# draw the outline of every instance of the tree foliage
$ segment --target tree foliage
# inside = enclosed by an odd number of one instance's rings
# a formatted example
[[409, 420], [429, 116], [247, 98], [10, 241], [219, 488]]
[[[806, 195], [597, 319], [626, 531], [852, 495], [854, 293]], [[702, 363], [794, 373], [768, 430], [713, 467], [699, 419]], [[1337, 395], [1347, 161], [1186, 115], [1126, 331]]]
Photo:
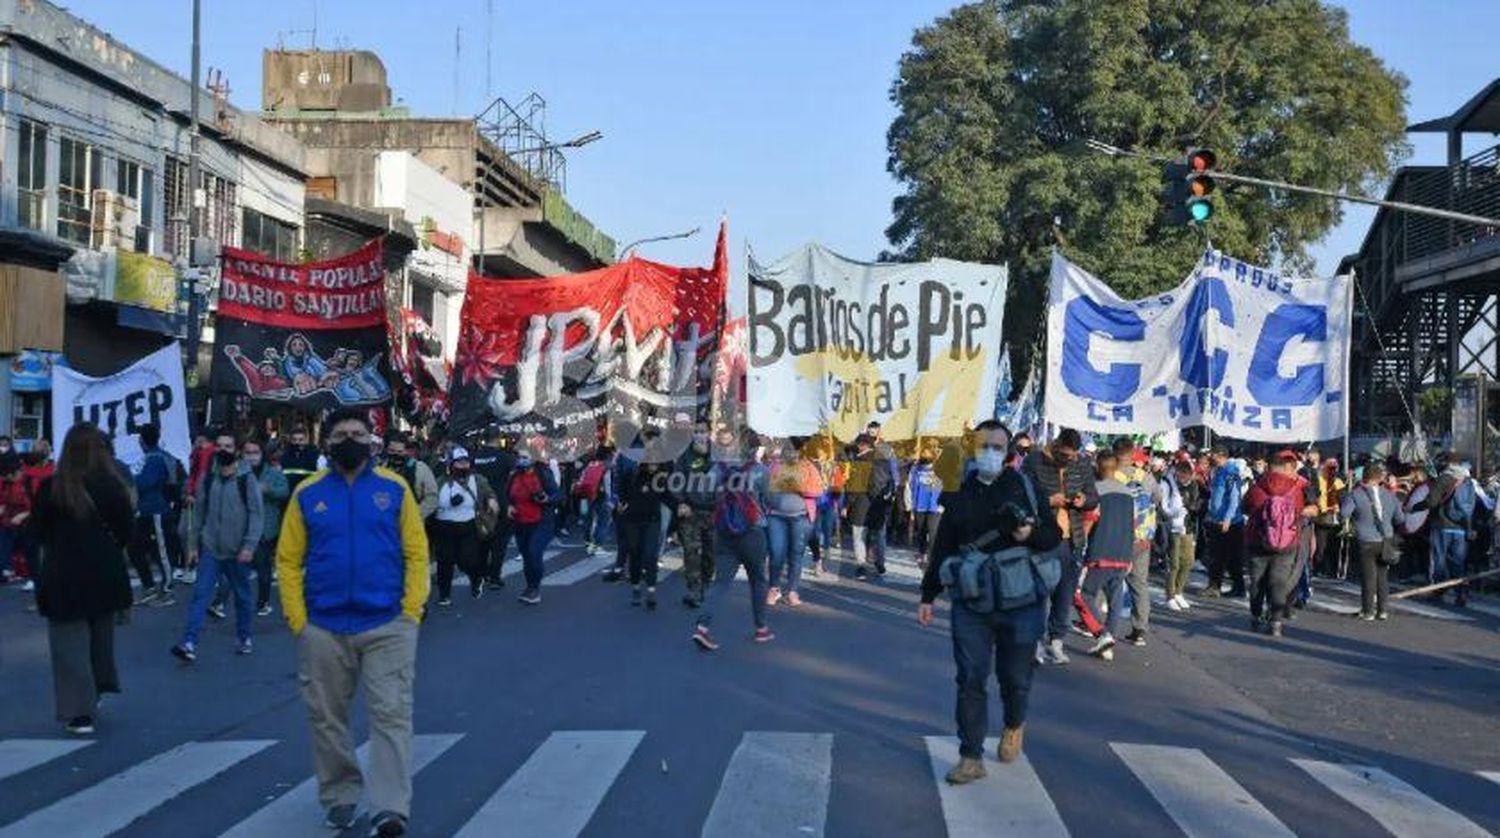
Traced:
[[[1314, 0], [984, 0], [959, 7], [915, 34], [890, 94], [899, 112], [888, 132], [889, 171], [903, 186], [887, 236], [903, 258], [944, 257], [1010, 264], [1012, 281], [1005, 328], [1013, 346], [1028, 347], [1041, 331], [1050, 253], [1054, 245], [1129, 298], [1172, 287], [1182, 280], [1205, 245], [1201, 231], [1165, 224], [1160, 163], [1091, 153], [1082, 144], [1089, 139], [1174, 158], [1193, 145], [1214, 148], [1223, 170], [1330, 189], [1375, 189], [1405, 154], [1405, 79], [1349, 37], [1345, 12]], [[1342, 207], [1329, 199], [1220, 182], [1209, 230], [1214, 247], [1254, 263], [1309, 270], [1307, 248], [1340, 221]]]

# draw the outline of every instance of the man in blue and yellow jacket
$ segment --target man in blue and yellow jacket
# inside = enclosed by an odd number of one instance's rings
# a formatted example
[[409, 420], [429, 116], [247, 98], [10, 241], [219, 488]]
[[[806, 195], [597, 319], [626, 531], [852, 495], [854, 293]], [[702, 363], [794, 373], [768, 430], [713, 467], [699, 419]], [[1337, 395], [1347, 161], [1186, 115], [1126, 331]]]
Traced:
[[[344, 829], [352, 825], [367, 779], [376, 835], [405, 835], [411, 800], [412, 699], [418, 626], [428, 594], [428, 545], [417, 500], [399, 475], [371, 463], [372, 430], [363, 412], [342, 409], [327, 418], [324, 436], [332, 466], [305, 479], [290, 498], [283, 521], [276, 557], [281, 601], [288, 624], [299, 639], [299, 687], [310, 718], [320, 801], [326, 810], [328, 827]], [[358, 683], [363, 683], [370, 722], [369, 775], [361, 775], [349, 729], [350, 709]]]

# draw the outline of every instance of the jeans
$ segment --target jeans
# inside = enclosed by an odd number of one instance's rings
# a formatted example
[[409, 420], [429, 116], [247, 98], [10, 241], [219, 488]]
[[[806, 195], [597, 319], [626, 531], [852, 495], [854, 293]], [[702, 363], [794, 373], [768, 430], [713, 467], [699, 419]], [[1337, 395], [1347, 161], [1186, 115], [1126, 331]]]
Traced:
[[1382, 542], [1359, 542], [1358, 553], [1361, 571], [1361, 613], [1366, 614], [1386, 613], [1389, 592], [1388, 574], [1390, 567], [1379, 560], [1385, 548]]
[[1430, 537], [1431, 577], [1433, 584], [1464, 576], [1468, 547], [1467, 534], [1462, 530], [1442, 529], [1433, 531]]
[[1295, 581], [1295, 568], [1297, 553], [1296, 548], [1278, 553], [1256, 553], [1251, 556], [1251, 589], [1250, 610], [1253, 618], [1260, 619], [1266, 610], [1265, 618], [1274, 622], [1284, 620], [1290, 610], [1287, 603]]
[[612, 519], [607, 504], [597, 500], [582, 499], [580, 512], [586, 543], [598, 546], [610, 540]]
[[769, 545], [769, 583], [771, 587], [779, 587], [784, 572], [786, 583], [784, 589], [788, 594], [796, 591], [801, 578], [802, 564], [812, 524], [806, 516], [783, 516], [767, 515], [767, 534]]
[[0, 528], [0, 574], [12, 569], [12, 554], [21, 543], [21, 530], [10, 528]]
[[540, 522], [528, 524], [516, 524], [514, 529], [518, 547], [523, 563], [523, 573], [528, 591], [539, 590], [545, 571], [545, 551], [552, 538], [552, 523], [545, 516]]
[[915, 535], [913, 547], [925, 558], [935, 539], [941, 513], [934, 512], [913, 512]]
[[653, 517], [642, 520], [621, 520], [619, 532], [621, 552], [626, 558], [629, 574], [629, 580], [632, 585], [638, 585], [644, 582], [647, 587], [655, 588], [658, 578], [661, 547], [661, 522]]
[[219, 559], [206, 550], [200, 550], [197, 574], [185, 629], [182, 638], [184, 644], [196, 644], [204, 623], [208, 607], [214, 598], [220, 577], [226, 578], [234, 599], [236, 630], [237, 637], [242, 643], [251, 639], [252, 618], [254, 613], [250, 590], [251, 564], [238, 562], [237, 558]]
[[1117, 568], [1090, 567], [1082, 585], [1082, 602], [1091, 609], [1097, 609], [1098, 594], [1103, 593], [1108, 610], [1107, 618], [1103, 621], [1086, 619], [1085, 623], [1099, 623], [1099, 633], [1118, 634], [1124, 629], [1126, 612], [1125, 597], [1127, 571]]
[[1008, 611], [979, 614], [956, 601], [951, 612], [951, 627], [957, 686], [956, 717], [961, 756], [981, 759], [988, 725], [987, 683], [992, 671], [999, 681], [1005, 728], [1018, 728], [1025, 722], [1029, 691], [1035, 664], [1035, 647], [1042, 634], [1045, 616], [1043, 604]]
[[752, 527], [748, 532], [737, 535], [718, 529], [715, 536], [715, 560], [716, 568], [713, 580], [704, 592], [703, 611], [697, 622], [706, 626], [712, 622], [711, 603], [717, 601], [722, 593], [732, 586], [738, 567], [745, 567], [749, 581], [752, 616], [756, 629], [766, 628], [766, 590], [767, 539], [764, 527]]
[[1069, 541], [1065, 540], [1052, 551], [1060, 562], [1061, 572], [1059, 583], [1051, 594], [1046, 636], [1049, 641], [1065, 638], [1072, 619], [1073, 599], [1079, 580], [1081, 565]]
[[839, 511], [837, 501], [826, 504], [820, 504], [817, 508], [817, 520], [814, 526], [820, 545], [825, 552], [838, 545], [839, 541], [838, 536]]
[[255, 571], [257, 586], [256, 604], [258, 609], [270, 603], [271, 586], [273, 577], [273, 569], [277, 540], [273, 538], [268, 540], [262, 540], [257, 547], [253, 566]]

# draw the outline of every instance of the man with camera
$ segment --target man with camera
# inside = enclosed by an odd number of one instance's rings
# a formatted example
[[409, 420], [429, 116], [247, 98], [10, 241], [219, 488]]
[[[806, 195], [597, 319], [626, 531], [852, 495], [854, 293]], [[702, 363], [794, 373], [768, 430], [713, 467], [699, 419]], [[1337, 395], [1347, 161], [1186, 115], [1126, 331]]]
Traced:
[[[951, 628], [957, 676], [957, 712], [961, 762], [945, 778], [954, 785], [976, 781], [986, 775], [982, 757], [988, 721], [986, 683], [994, 666], [999, 683], [1004, 715], [1004, 728], [997, 753], [1001, 762], [1014, 762], [1021, 754], [1028, 696], [1033, 673], [1034, 650], [1044, 631], [1046, 596], [1040, 596], [1030, 605], [981, 613], [956, 598], [952, 606]], [[933, 603], [943, 588], [940, 569], [944, 562], [962, 555], [967, 545], [982, 545], [985, 551], [1001, 551], [1020, 545], [1040, 554], [1055, 550], [1063, 539], [1054, 516], [1041, 513], [1037, 490], [1021, 471], [1005, 468], [1011, 435], [1005, 425], [990, 419], [975, 428], [975, 471], [947, 501], [922, 584], [918, 621], [925, 627], [933, 620]]]

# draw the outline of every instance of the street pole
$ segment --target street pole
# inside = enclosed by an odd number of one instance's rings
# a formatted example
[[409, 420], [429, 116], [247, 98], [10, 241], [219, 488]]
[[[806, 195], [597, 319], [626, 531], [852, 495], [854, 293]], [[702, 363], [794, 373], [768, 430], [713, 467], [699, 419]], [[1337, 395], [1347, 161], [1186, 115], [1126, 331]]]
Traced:
[[201, 305], [195, 247], [201, 232], [201, 218], [198, 205], [198, 198], [201, 185], [200, 117], [201, 29], [201, 0], [193, 0], [192, 9], [189, 156], [187, 193], [188, 205], [188, 257], [190, 281], [188, 292], [188, 316], [185, 366], [189, 372], [190, 383], [196, 381], [199, 345], [201, 334]]
[[634, 241], [619, 251], [623, 254], [628, 254], [635, 248], [643, 244], [689, 238], [697, 234], [701, 231], [701, 227], [696, 227], [691, 230], [679, 233], [645, 238]]

